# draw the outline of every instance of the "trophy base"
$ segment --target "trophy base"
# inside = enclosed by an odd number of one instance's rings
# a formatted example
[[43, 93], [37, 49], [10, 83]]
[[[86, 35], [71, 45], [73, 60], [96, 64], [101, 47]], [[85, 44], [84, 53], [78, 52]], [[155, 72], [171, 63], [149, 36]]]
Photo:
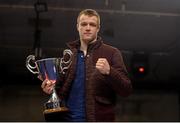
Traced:
[[64, 119], [66, 115], [69, 110], [65, 107], [61, 107], [53, 109], [48, 109], [44, 110], [43, 115], [44, 113], [45, 121], [50, 122], [61, 122], [65, 121], [63, 122], [67, 121]]
[[68, 108], [64, 107], [58, 107], [60, 108], [50, 109], [45, 109], [43, 113], [46, 114], [58, 112], [67, 112], [68, 110]]

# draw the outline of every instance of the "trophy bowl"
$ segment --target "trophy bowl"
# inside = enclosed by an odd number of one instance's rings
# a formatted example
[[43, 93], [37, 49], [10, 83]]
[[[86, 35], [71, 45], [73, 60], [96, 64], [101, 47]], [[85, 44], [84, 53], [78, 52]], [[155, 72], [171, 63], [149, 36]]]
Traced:
[[[43, 81], [46, 79], [50, 80], [48, 81], [53, 81], [55, 84], [59, 79], [59, 74], [65, 74], [65, 72], [69, 67], [71, 63], [72, 53], [70, 50], [66, 49], [63, 53], [63, 57], [61, 58], [46, 58], [38, 60], [35, 60], [35, 56], [33, 55], [29, 55], [26, 59], [26, 66], [31, 73], [40, 75]], [[55, 85], [52, 90], [52, 92], [49, 99], [44, 105], [45, 109], [43, 113], [46, 115], [53, 114], [51, 113], [56, 113], [58, 112], [62, 114], [63, 112], [67, 112], [68, 110], [68, 108], [63, 105], [62, 107], [61, 103], [62, 105], [62, 101], [58, 96], [55, 89]], [[64, 56], [69, 55], [68, 58], [68, 59], [65, 60]]]

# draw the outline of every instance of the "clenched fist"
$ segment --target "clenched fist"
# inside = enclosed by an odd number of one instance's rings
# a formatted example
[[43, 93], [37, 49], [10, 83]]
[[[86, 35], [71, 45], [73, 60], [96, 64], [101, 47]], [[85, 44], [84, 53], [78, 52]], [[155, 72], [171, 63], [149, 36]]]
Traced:
[[99, 58], [96, 63], [96, 69], [98, 69], [100, 73], [105, 74], [103, 75], [108, 75], [110, 72], [110, 66], [106, 58]]

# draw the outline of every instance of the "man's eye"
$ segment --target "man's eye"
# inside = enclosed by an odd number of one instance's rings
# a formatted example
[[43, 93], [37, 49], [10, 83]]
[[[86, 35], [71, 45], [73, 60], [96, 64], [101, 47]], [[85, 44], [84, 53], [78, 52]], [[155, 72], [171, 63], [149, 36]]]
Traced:
[[96, 27], [97, 25], [94, 23], [90, 23], [90, 26]]
[[81, 26], [86, 26], [88, 24], [86, 23], [81, 23]]

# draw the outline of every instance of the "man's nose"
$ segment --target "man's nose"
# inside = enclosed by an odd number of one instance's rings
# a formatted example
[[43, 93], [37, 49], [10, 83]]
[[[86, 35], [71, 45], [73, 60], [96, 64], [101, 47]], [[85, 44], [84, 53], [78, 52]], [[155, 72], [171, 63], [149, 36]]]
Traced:
[[89, 30], [90, 30], [90, 25], [88, 23], [86, 29]]

